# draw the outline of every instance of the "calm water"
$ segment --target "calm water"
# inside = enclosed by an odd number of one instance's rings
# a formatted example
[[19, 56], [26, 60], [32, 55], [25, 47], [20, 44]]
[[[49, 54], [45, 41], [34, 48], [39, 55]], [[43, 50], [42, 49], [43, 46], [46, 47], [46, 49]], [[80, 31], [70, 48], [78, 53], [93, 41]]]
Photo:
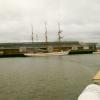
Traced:
[[46, 57], [39, 57], [19, 58], [0, 58], [0, 100], [77, 100], [77, 97], [80, 93], [85, 87], [87, 85], [91, 83], [91, 79], [94, 74], [100, 69], [100, 55], [94, 54], [90, 54], [92, 55], [76, 55], [66, 56]]

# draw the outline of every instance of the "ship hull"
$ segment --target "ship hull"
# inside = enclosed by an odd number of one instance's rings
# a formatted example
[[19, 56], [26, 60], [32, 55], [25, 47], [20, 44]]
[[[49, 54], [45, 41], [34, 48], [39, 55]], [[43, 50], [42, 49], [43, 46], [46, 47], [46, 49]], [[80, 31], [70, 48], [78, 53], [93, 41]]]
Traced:
[[93, 50], [71, 50], [70, 49], [69, 54], [92, 54], [93, 52]]
[[37, 56], [60, 56], [67, 55], [69, 53], [67, 52], [55, 52], [51, 53], [26, 53], [23, 55], [31, 57], [34, 56], [32, 57]]

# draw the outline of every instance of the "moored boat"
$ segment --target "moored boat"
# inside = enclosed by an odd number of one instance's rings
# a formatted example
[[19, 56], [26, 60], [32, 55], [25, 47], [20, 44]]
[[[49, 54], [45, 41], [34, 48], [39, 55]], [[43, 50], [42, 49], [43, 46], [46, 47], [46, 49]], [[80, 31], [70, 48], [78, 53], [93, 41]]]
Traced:
[[95, 51], [91, 50], [71, 50], [70, 49], [69, 54], [91, 54]]

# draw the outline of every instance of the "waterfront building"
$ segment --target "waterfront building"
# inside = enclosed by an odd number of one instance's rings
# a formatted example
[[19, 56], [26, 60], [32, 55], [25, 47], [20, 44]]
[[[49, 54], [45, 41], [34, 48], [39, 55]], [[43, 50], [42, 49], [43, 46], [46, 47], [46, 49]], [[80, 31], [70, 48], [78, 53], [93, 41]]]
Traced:
[[[48, 47], [45, 46], [45, 42], [20, 42], [22, 43], [18, 42], [20, 43], [0, 43], [0, 50], [5, 49], [17, 49], [21, 52], [34, 52], [32, 51], [37, 52], [42, 52], [40, 51], [45, 52], [46, 52], [47, 49], [48, 52], [59, 51], [59, 42], [48, 42]], [[96, 43], [81, 43], [77, 41], [65, 41], [61, 42], [61, 50], [64, 51], [75, 49], [76, 50], [81, 50], [85, 49], [96, 50]]]

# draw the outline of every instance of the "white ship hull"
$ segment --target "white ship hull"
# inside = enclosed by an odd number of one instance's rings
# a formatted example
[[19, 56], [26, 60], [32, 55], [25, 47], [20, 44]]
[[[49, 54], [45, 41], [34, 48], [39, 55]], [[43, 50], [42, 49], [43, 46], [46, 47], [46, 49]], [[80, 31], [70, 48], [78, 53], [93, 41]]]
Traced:
[[37, 56], [60, 56], [67, 55], [68, 54], [67, 50], [66, 52], [58, 52], [46, 53], [26, 53], [23, 55], [31, 57], [34, 56], [32, 57]]

